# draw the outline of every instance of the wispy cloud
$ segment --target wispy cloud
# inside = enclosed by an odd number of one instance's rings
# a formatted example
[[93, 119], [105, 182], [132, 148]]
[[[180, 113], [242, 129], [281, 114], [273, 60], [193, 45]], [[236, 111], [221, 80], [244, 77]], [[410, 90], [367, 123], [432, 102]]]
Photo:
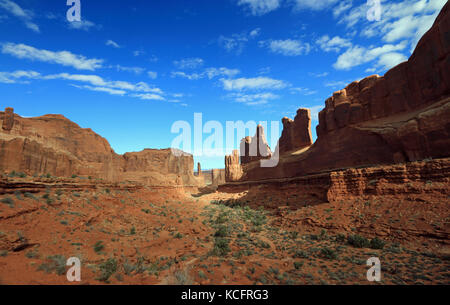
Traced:
[[376, 65], [384, 67], [386, 70], [406, 60], [406, 56], [397, 52], [404, 50], [408, 43], [404, 41], [396, 45], [388, 44], [378, 47], [372, 48], [368, 48], [361, 46], [354, 46], [350, 48], [345, 52], [339, 56], [336, 62], [333, 67], [339, 70], [347, 70], [353, 67], [376, 60]]
[[153, 71], [147, 71], [147, 73], [148, 77], [152, 79], [156, 79], [158, 77], [158, 73]]
[[102, 67], [103, 59], [89, 59], [84, 56], [74, 54], [68, 51], [58, 51], [56, 52], [42, 49], [38, 49], [24, 44], [6, 43], [2, 47], [2, 54], [8, 54], [20, 59], [26, 59], [34, 61], [38, 61], [56, 64], [59, 64], [63, 66], [69, 66], [74, 68], [78, 70], [90, 70], [92, 71], [98, 68]]
[[333, 51], [338, 52], [342, 49], [351, 47], [352, 45], [351, 41], [345, 38], [342, 38], [338, 36], [331, 38], [327, 35], [324, 35], [315, 42], [319, 45], [321, 49], [327, 52]]
[[280, 6], [281, 0], [238, 0], [238, 5], [240, 6], [244, 6], [249, 13], [256, 16], [260, 16], [266, 14], [279, 8]]
[[71, 29], [79, 30], [88, 31], [92, 28], [96, 27], [96, 25], [95, 23], [88, 20], [82, 19], [84, 20], [78, 21], [68, 22], [68, 27]]
[[242, 53], [245, 48], [246, 44], [251, 40], [259, 36], [261, 31], [259, 27], [249, 32], [248, 31], [236, 34], [237, 33], [227, 36], [221, 35], [217, 41], [219, 46], [223, 48], [228, 52], [233, 52], [238, 55]]
[[242, 103], [249, 106], [263, 105], [269, 103], [269, 101], [278, 99], [280, 98], [279, 96], [269, 92], [265, 92], [267, 93], [248, 94], [242, 93], [232, 93], [228, 95], [227, 94], [227, 98], [233, 99], [235, 102]]
[[145, 69], [140, 67], [130, 67], [119, 65], [116, 65], [111, 67], [114, 67], [117, 71], [122, 72], [128, 72], [133, 73], [138, 75], [141, 74], [145, 71]]
[[260, 41], [259, 43], [260, 47], [268, 47], [271, 52], [279, 54], [286, 56], [297, 56], [307, 54], [311, 51], [311, 47], [309, 43], [304, 43], [299, 40], [285, 39], [287, 40], [276, 40]]
[[200, 58], [185, 58], [187, 59], [183, 59], [175, 61], [172, 63], [179, 69], [195, 69], [200, 67], [203, 66], [204, 62], [204, 60]]
[[110, 46], [116, 48], [121, 48], [121, 46], [119, 44], [112, 40], [107, 40], [105, 44], [107, 45], [105, 46]]
[[310, 88], [295, 87], [290, 89], [291, 94], [299, 94], [307, 96], [313, 95], [317, 93], [317, 91], [309, 89]]
[[25, 26], [35, 32], [38, 33], [40, 32], [40, 28], [37, 24], [33, 22], [33, 14], [31, 11], [23, 9], [17, 4], [15, 2], [8, 0], [0, 0], [0, 8], [2, 8], [12, 15], [20, 19], [24, 22]]
[[285, 88], [289, 85], [283, 81], [270, 78], [266, 77], [257, 77], [255, 78], [249, 78], [227, 79], [221, 79], [222, 84], [224, 89], [228, 91], [254, 90], [268, 89], [277, 90]]
[[340, 0], [294, 0], [295, 4], [295, 9], [298, 10], [306, 9], [317, 10], [330, 9], [334, 7], [334, 5]]
[[30, 80], [64, 80], [81, 84], [71, 84], [71, 86], [92, 91], [103, 92], [113, 95], [127, 95], [146, 100], [165, 100], [164, 95], [167, 95], [159, 88], [153, 87], [144, 82], [132, 83], [125, 81], [113, 81], [107, 80], [102, 77], [97, 75], [77, 74], [64, 73], [44, 75], [35, 71], [23, 71], [20, 70], [12, 72], [0, 72], [0, 83], [14, 84], [15, 83], [25, 83]]
[[223, 67], [219, 68], [211, 67], [212, 68], [207, 68], [205, 69], [201, 72], [192, 73], [188, 73], [181, 71], [175, 71], [171, 73], [172, 78], [173, 77], [178, 77], [185, 78], [191, 80], [196, 80], [205, 78], [212, 79], [216, 77], [224, 76], [230, 78], [234, 77], [235, 76], [241, 72], [237, 69], [230, 69]]

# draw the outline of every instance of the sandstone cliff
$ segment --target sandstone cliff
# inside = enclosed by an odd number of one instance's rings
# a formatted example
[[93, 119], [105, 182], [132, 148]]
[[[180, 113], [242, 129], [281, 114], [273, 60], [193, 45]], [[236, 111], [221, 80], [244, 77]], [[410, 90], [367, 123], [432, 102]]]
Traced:
[[0, 112], [0, 118], [3, 127], [0, 133], [0, 170], [4, 172], [16, 171], [34, 175], [49, 174], [60, 177], [69, 177], [73, 175], [88, 176], [114, 182], [128, 180], [147, 184], [168, 185], [197, 185], [197, 180], [193, 175], [193, 155], [183, 154], [177, 156], [173, 155], [170, 149], [164, 150], [147, 150], [119, 155], [114, 152], [108, 141], [89, 129], [80, 128], [77, 124], [60, 115], [46, 115], [34, 118], [23, 118], [13, 112], [12, 108], [7, 108], [5, 112]]
[[[450, 3], [446, 3], [431, 29], [423, 36], [409, 60], [391, 69], [383, 76], [374, 75], [350, 84], [344, 89], [334, 93], [325, 103], [325, 108], [319, 113], [318, 140], [311, 146], [307, 147], [307, 129], [304, 122], [300, 133], [296, 133], [296, 120], [283, 119], [284, 130], [280, 142], [280, 161], [275, 168], [262, 168], [258, 162], [251, 162], [245, 165], [240, 180], [246, 181], [293, 177], [345, 168], [416, 161], [428, 158], [442, 158], [450, 156]], [[293, 149], [302, 149], [300, 152], [292, 153]]]

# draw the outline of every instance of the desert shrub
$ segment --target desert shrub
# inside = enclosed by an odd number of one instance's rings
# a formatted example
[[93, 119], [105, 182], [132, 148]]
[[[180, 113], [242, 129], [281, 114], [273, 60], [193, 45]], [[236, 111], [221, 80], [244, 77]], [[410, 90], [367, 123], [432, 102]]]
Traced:
[[225, 225], [221, 225], [217, 230], [214, 235], [216, 237], [227, 237], [229, 235], [229, 231], [227, 227]]
[[229, 242], [226, 238], [220, 237], [216, 237], [214, 243], [214, 247], [212, 251], [212, 254], [218, 256], [226, 256], [231, 250], [229, 246]]
[[362, 236], [358, 235], [351, 235], [349, 236], [348, 236], [347, 240], [349, 244], [357, 248], [366, 248], [370, 246], [370, 243], [368, 239]]
[[303, 266], [303, 262], [294, 262], [294, 267], [297, 271], [298, 270]]
[[0, 250], [0, 257], [6, 257], [8, 255], [8, 251], [6, 250]]
[[34, 194], [27, 192], [25, 194], [24, 192], [24, 197], [29, 198], [30, 198], [37, 201], [39, 200]]
[[17, 199], [18, 200], [22, 200], [22, 193], [19, 191], [15, 191], [14, 194]]
[[74, 179], [77, 178], [78, 178], [78, 176], [74, 174], [70, 177]]
[[293, 258], [308, 258], [309, 256], [309, 255], [306, 251], [300, 250], [298, 250], [294, 253]]
[[320, 256], [327, 259], [337, 259], [338, 255], [337, 256], [337, 251], [326, 247], [325, 247], [320, 250]]
[[375, 249], [383, 249], [385, 245], [385, 242], [382, 240], [376, 237], [370, 241], [370, 248]]
[[106, 261], [102, 263], [99, 265], [100, 275], [97, 279], [97, 280], [105, 282], [107, 282], [112, 275], [117, 271], [117, 263], [116, 259], [111, 258]]
[[48, 262], [41, 264], [38, 268], [39, 271], [45, 271], [46, 273], [50, 273], [55, 272], [59, 275], [63, 275], [66, 271], [66, 260], [64, 256], [60, 255], [53, 255], [55, 256], [50, 256], [47, 258]]
[[14, 206], [14, 200], [10, 197], [6, 197], [0, 200], [0, 202], [1, 202], [5, 204], [10, 206], [10, 207]]
[[174, 236], [174, 238], [180, 239], [184, 237], [183, 236], [181, 233], [177, 232]]
[[130, 231], [130, 235], [135, 235], [136, 234], [136, 230], [134, 226], [133, 226]]
[[104, 248], [106, 246], [104, 246], [102, 241], [99, 241], [95, 243], [94, 246], [94, 250], [96, 253], [100, 253]]
[[184, 271], [178, 270], [177, 272], [176, 270], [173, 276], [174, 276], [174, 284], [177, 285], [192, 285], [193, 282], [187, 271], [183, 270]]

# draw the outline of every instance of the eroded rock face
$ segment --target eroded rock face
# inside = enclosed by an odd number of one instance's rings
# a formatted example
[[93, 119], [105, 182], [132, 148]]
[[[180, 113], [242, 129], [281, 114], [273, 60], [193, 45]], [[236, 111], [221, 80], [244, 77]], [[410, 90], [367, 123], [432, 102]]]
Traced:
[[449, 5], [446, 4], [433, 26], [420, 40], [414, 52], [407, 62], [401, 63], [387, 72], [384, 76], [372, 75], [360, 81], [353, 82], [344, 89], [335, 93], [326, 101], [326, 106], [319, 115], [319, 125], [316, 130], [319, 137], [332, 131], [363, 122], [387, 117], [401, 113], [414, 111], [450, 94], [450, 40], [450, 22]]
[[8, 131], [12, 130], [14, 123], [14, 109], [9, 107], [5, 109], [5, 111], [3, 117], [2, 129], [6, 131]]
[[[432, 158], [445, 158], [450, 156], [450, 22], [449, 2], [442, 10], [431, 29], [423, 36], [409, 60], [391, 69], [383, 76], [374, 75], [352, 83], [342, 90], [336, 92], [325, 101], [325, 107], [319, 114], [318, 139], [306, 152], [281, 156], [279, 164], [273, 168], [263, 168], [259, 166], [245, 166], [241, 181], [253, 181], [278, 178], [291, 178], [344, 168], [410, 162]], [[286, 121], [287, 126], [293, 122]]]
[[237, 181], [242, 177], [243, 171], [241, 166], [240, 161], [239, 151], [234, 149], [232, 155], [227, 155], [225, 158], [225, 178], [226, 182], [230, 182]]
[[225, 170], [223, 169], [213, 169], [211, 172], [211, 179], [212, 185], [217, 186], [225, 183]]
[[297, 115], [294, 120], [285, 117], [282, 121], [283, 125], [283, 131], [281, 137], [279, 141], [279, 149], [281, 154], [291, 151], [302, 149], [310, 146], [313, 144], [311, 132], [311, 119], [310, 110], [306, 109], [300, 109], [297, 111]]
[[[33, 118], [23, 118], [16, 115], [13, 120], [14, 124], [9, 131], [3, 128], [0, 134], [0, 170], [8, 172], [13, 171], [20, 171], [30, 174], [49, 174], [59, 177], [69, 177], [73, 175], [84, 176], [90, 176], [114, 182], [127, 180], [149, 184], [170, 184], [177, 180], [182, 181], [183, 185], [194, 185], [198, 184], [193, 175], [194, 164], [192, 155], [183, 153], [174, 155], [170, 149], [164, 150], [149, 150], [121, 155], [116, 154], [110, 146], [108, 141], [89, 129], [84, 129], [61, 115], [49, 115]], [[11, 112], [0, 113], [6, 119]], [[3, 126], [12, 126], [3, 120]]]
[[199, 177], [202, 176], [201, 166], [200, 162], [198, 162], [197, 167], [197, 172]]
[[272, 153], [265, 137], [263, 125], [258, 125], [257, 128], [256, 133], [254, 137], [247, 137], [241, 140], [240, 148], [241, 160], [241, 164], [245, 164], [263, 159], [271, 159]]

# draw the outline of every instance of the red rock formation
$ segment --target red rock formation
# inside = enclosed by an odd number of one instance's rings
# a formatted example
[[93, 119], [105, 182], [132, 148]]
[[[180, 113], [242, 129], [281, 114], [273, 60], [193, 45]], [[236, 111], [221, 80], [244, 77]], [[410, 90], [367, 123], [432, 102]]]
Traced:
[[242, 168], [240, 164], [240, 160], [239, 151], [234, 149], [232, 155], [227, 155], [225, 158], [225, 178], [226, 182], [230, 182], [237, 181], [241, 178], [243, 173]]
[[294, 120], [292, 120], [286, 117], [282, 119], [283, 127], [283, 131], [281, 137], [279, 141], [279, 145], [280, 155], [290, 151], [303, 149], [303, 148], [311, 146], [313, 144], [311, 132], [311, 119], [310, 110], [306, 109], [300, 109], [297, 111], [297, 115]]
[[225, 183], [225, 170], [223, 169], [213, 169], [211, 172], [211, 181], [213, 186], [217, 186]]
[[[193, 177], [193, 155], [183, 154], [177, 156], [173, 155], [171, 150], [150, 150], [122, 155], [118, 155], [113, 151], [108, 142], [90, 129], [83, 129], [63, 116], [59, 115], [47, 115], [35, 118], [23, 118], [17, 115], [13, 119], [14, 124], [9, 131], [0, 132], [0, 170], [9, 172], [14, 170], [30, 174], [49, 174], [60, 177], [69, 177], [73, 175], [89, 176], [115, 182], [126, 180], [140, 182], [148, 184], [171, 184], [179, 178], [184, 185], [197, 185], [198, 181]], [[0, 117], [7, 117], [9, 113], [0, 113]], [[3, 125], [12, 126], [4, 121]]]
[[[248, 181], [300, 176], [344, 168], [408, 162], [430, 158], [444, 158], [450, 156], [450, 21], [449, 2], [442, 10], [431, 29], [423, 36], [409, 60], [391, 69], [382, 77], [375, 75], [349, 84], [345, 89], [335, 92], [325, 103], [325, 107], [319, 114], [318, 139], [309, 149], [301, 153], [283, 155], [275, 168], [264, 168], [255, 165], [245, 166], [241, 181]], [[285, 135], [290, 133], [282, 131]]]
[[3, 117], [2, 129], [6, 131], [10, 131], [13, 127], [14, 123], [14, 109], [12, 108], [6, 108]]
[[202, 176], [201, 166], [200, 162], [198, 162], [197, 167], [197, 175], [198, 177]]
[[270, 159], [272, 154], [272, 153], [265, 137], [264, 133], [264, 129], [262, 125], [258, 125], [257, 128], [256, 133], [254, 137], [247, 137], [241, 140], [240, 148], [241, 160], [241, 164], [245, 164], [263, 159]]

